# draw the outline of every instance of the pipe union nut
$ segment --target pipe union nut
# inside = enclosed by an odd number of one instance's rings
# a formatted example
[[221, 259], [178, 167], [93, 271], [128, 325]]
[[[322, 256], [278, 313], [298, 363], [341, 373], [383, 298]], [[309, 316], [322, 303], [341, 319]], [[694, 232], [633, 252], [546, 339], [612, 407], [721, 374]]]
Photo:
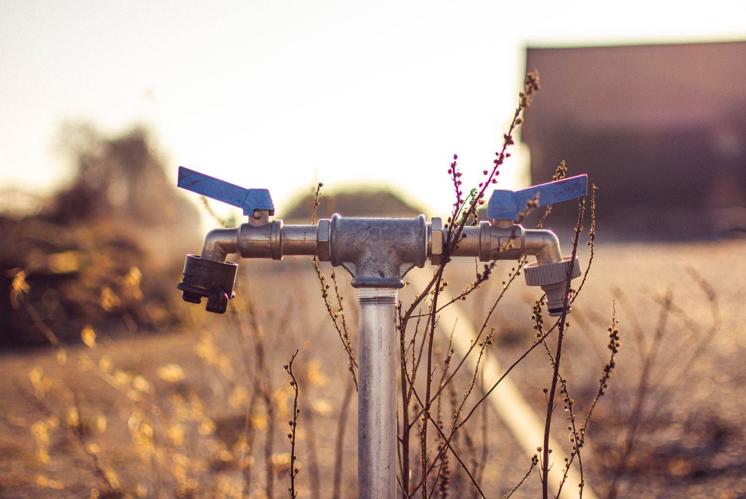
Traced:
[[331, 221], [328, 219], [321, 219], [318, 221], [317, 240], [317, 256], [320, 261], [330, 261], [330, 247], [331, 225]]
[[430, 230], [430, 260], [433, 265], [440, 265], [442, 262], [443, 248], [444, 244], [443, 233], [443, 226], [442, 219], [438, 217], [434, 217], [431, 219]]

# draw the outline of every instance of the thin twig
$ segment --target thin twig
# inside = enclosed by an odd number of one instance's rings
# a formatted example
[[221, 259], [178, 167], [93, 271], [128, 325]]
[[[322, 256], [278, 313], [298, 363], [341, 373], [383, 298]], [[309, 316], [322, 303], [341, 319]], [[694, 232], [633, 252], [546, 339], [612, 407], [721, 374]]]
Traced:
[[537, 465], [539, 461], [538, 455], [534, 455], [531, 459], [531, 463], [529, 469], [522, 478], [510, 492], [506, 495], [505, 499], [509, 499], [523, 484], [528, 478], [534, 469]]
[[542, 453], [543, 452], [541, 475], [543, 479], [542, 484], [542, 495], [543, 499], [548, 499], [548, 481], [549, 467], [548, 463], [550, 454], [549, 443], [552, 418], [554, 407], [554, 400], [558, 381], [564, 335], [565, 335], [566, 318], [568, 310], [572, 271], [577, 252], [579, 239], [582, 228], [582, 224], [585, 207], [585, 200], [583, 197], [579, 204], [579, 210], [578, 217], [572, 249], [572, 252], [566, 278], [566, 287], [563, 302], [563, 309], [560, 317], [553, 373], [548, 396]]
[[289, 470], [290, 484], [289, 492], [291, 498], [297, 497], [296, 483], [295, 482], [299, 469], [296, 465], [297, 458], [296, 455], [296, 437], [297, 425], [300, 413], [298, 405], [299, 393], [299, 385], [296, 377], [293, 371], [293, 364], [298, 353], [297, 349], [292, 355], [288, 363], [282, 366], [291, 379], [290, 384], [293, 393], [292, 418], [289, 422], [290, 430], [288, 437], [291, 445]]

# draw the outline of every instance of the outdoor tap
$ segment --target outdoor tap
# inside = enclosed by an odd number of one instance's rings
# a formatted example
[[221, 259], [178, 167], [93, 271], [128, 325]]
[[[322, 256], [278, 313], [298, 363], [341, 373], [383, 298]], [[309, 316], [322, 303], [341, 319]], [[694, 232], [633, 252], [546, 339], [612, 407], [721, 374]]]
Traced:
[[[482, 261], [503, 260], [519, 260], [525, 256], [534, 256], [537, 262], [524, 266], [527, 286], [541, 286], [546, 294], [549, 313], [554, 316], [561, 315], [564, 306], [568, 275], [571, 280], [581, 274], [577, 256], [572, 264], [569, 257], [562, 257], [558, 238], [554, 232], [544, 229], [526, 229], [515, 221], [530, 204], [539, 207], [579, 198], [586, 194], [587, 184], [587, 174], [573, 177], [516, 191], [496, 190], [492, 193], [487, 210], [489, 221], [484, 221], [475, 226], [464, 226], [460, 241], [449, 251], [452, 257], [466, 256], [477, 257]], [[431, 263], [438, 264], [442, 261], [444, 231], [439, 219], [433, 219], [431, 226]]]
[[325, 261], [329, 261], [329, 221], [320, 221], [318, 225], [284, 225], [282, 221], [269, 219], [274, 215], [274, 206], [268, 189], [246, 189], [180, 166], [177, 186], [243, 209], [248, 221], [238, 227], [215, 229], [206, 234], [201, 255], [186, 255], [182, 282], [176, 287], [183, 291], [183, 300], [198, 304], [204, 296], [207, 300], [207, 311], [222, 313], [226, 312], [228, 301], [236, 295], [233, 291], [238, 265], [224, 260], [228, 255], [237, 254], [244, 258], [269, 258], [279, 260], [285, 255], [314, 255]]
[[[550, 205], [582, 197], [587, 193], [587, 175], [580, 175], [535, 186], [518, 191], [494, 190], [488, 205], [489, 230], [493, 235], [491, 239], [493, 243], [489, 248], [491, 257], [501, 258], [501, 252], [519, 252], [522, 256], [529, 255], [536, 257], [536, 262], [523, 266], [527, 286], [541, 286], [546, 295], [548, 312], [552, 316], [560, 316], [563, 312], [570, 313], [570, 303], [566, 296], [568, 289], [568, 281], [578, 277], [581, 272], [578, 258], [562, 257], [558, 237], [550, 230], [538, 230], [526, 229], [512, 222], [530, 205], [537, 207]], [[512, 233], [505, 238], [505, 231]], [[496, 249], [497, 255], [493, 253]]]
[[[184, 301], [200, 304], [202, 297], [207, 298], [206, 310], [215, 313], [225, 313], [229, 299], [234, 297], [234, 288], [238, 265], [234, 263], [225, 261], [227, 255], [239, 253], [239, 238], [242, 228], [214, 229], [206, 235], [201, 255], [188, 254], [185, 259], [182, 282], [176, 287], [181, 290]], [[257, 220], [264, 223], [275, 211], [269, 192], [265, 189], [245, 189], [180, 166], [178, 174], [178, 186], [228, 203], [243, 208], [244, 214], [250, 216], [250, 225]]]

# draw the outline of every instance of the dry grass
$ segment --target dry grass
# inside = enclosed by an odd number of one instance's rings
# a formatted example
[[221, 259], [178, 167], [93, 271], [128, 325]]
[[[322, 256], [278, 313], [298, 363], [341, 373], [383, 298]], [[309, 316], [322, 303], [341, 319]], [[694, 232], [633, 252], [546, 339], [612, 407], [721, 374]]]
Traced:
[[[252, 297], [257, 326], [239, 326], [231, 315], [193, 320], [186, 332], [112, 341], [99, 334], [94, 348], [83, 345], [25, 353], [6, 352], [0, 360], [0, 369], [6, 381], [2, 386], [0, 489], [4, 497], [55, 496], [87, 496], [94, 490], [103, 495], [114, 490], [136, 496], [264, 496], [273, 482], [272, 495], [283, 496], [288, 488], [289, 442], [285, 436], [294, 398], [283, 369], [296, 347], [301, 348], [294, 367], [302, 388], [297, 436], [299, 472], [296, 482], [300, 497], [326, 497], [332, 494], [337, 426], [348, 373], [346, 356], [333, 329], [323, 315], [310, 262], [252, 264], [239, 285], [239, 294]], [[610, 299], [617, 297], [619, 321], [630, 332], [637, 322], [646, 342], [653, 337], [661, 308], [660, 301], [670, 289], [673, 304], [650, 382], [653, 393], [665, 392], [665, 400], [650, 399], [639, 424], [637, 440], [618, 479], [620, 496], [711, 496], [735, 497], [746, 492], [746, 460], [739, 420], [745, 403], [740, 390], [746, 371], [741, 360], [746, 344], [741, 298], [746, 291], [738, 276], [746, 271], [738, 256], [746, 250], [746, 242], [737, 240], [707, 243], [602, 245], [584, 298], [576, 304], [567, 338], [565, 373], [579, 405], [590, 401], [603, 357]], [[641, 358], [631, 332], [626, 337], [609, 403], [598, 407], [598, 420], [589, 427], [589, 447], [584, 454], [588, 484], [603, 495], [604, 485], [613, 474], [638, 386]], [[488, 498], [507, 494], [525, 473], [529, 463], [493, 412], [487, 411], [487, 448], [481, 485]], [[535, 293], [519, 284], [509, 292], [500, 315], [492, 320], [497, 329], [493, 353], [505, 361], [531, 341], [530, 305]], [[706, 277], [716, 291], [721, 314], [719, 331], [684, 372], [678, 373], [677, 363], [712, 323], [711, 307], [699, 286], [685, 271], [690, 266]], [[548, 373], [547, 361], [537, 351], [512, 376], [538, 412], [545, 402], [542, 392]], [[354, 496], [355, 435], [353, 403], [343, 444], [342, 497]], [[264, 343], [264, 375], [258, 369], [254, 328], [272, 339]], [[475, 293], [474, 308], [495, 292], [497, 280]], [[456, 266], [450, 281], [466, 280], [474, 268], [466, 264]], [[530, 478], [515, 497], [536, 495], [538, 480]], [[470, 485], [457, 479], [450, 482], [451, 494]], [[242, 333], [251, 349], [240, 347]], [[564, 434], [559, 421], [555, 436]]]

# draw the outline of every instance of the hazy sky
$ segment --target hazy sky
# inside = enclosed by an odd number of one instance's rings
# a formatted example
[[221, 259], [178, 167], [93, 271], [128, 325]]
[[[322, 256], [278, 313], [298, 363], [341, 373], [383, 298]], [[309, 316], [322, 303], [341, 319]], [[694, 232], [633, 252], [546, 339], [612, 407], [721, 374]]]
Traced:
[[[397, 188], [440, 215], [447, 211], [452, 198], [446, 172], [451, 155], [458, 152], [469, 185], [492, 160], [521, 83], [526, 45], [543, 46], [732, 39], [746, 38], [746, 3], [738, 1], [676, 2], [627, 1], [623, 2], [463, 2], [250, 1], [199, 2], [173, 1], [64, 1], [0, 0], [0, 187], [12, 185], [40, 192], [47, 191], [70, 173], [54, 147], [61, 122], [85, 120], [115, 134], [138, 122], [148, 125], [167, 157], [173, 179], [180, 164], [247, 186], [269, 187], [279, 207], [295, 192], [320, 180], [332, 187], [347, 182], [382, 182]], [[520, 182], [527, 157], [525, 151], [503, 169], [504, 186]]]

